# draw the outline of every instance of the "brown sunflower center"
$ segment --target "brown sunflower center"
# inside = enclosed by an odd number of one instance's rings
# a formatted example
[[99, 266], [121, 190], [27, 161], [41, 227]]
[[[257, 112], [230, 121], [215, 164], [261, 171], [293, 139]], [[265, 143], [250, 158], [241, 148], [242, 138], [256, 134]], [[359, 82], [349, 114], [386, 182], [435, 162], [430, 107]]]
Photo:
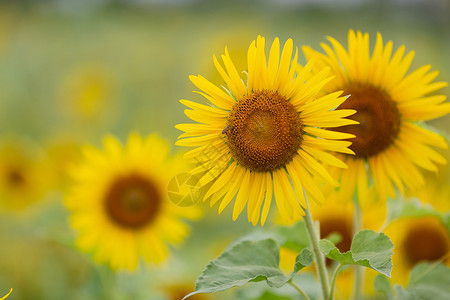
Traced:
[[412, 265], [414, 265], [420, 261], [424, 260], [429, 261], [435, 261], [446, 255], [449, 250], [449, 239], [446, 233], [445, 229], [434, 223], [426, 222], [420, 222], [410, 227], [406, 235], [403, 245], [405, 250], [404, 252], [408, 261]]
[[19, 187], [25, 185], [26, 181], [25, 177], [21, 170], [20, 170], [16, 168], [11, 168], [7, 173], [6, 177], [7, 181], [11, 186], [15, 187]]
[[[342, 216], [328, 216], [328, 217], [320, 219], [320, 232], [321, 238], [325, 238], [331, 234], [334, 233], [340, 234], [341, 238], [340, 242], [336, 244], [336, 246], [340, 252], [346, 252], [350, 250], [351, 243], [352, 239], [352, 226], [348, 219]], [[328, 266], [333, 262], [327, 258], [326, 262]]]
[[300, 146], [303, 134], [302, 123], [299, 114], [291, 103], [281, 95], [272, 91], [262, 90], [248, 95], [236, 103], [231, 112], [228, 120], [228, 124], [224, 132], [227, 136], [228, 144], [233, 156], [239, 164], [253, 171], [260, 172], [266, 172], [275, 170], [286, 165], [293, 158]]
[[351, 95], [344, 103], [339, 106], [339, 109], [353, 109], [357, 111], [354, 115], [350, 116], [350, 118], [359, 122], [357, 125], [350, 125], [336, 128], [334, 130], [353, 134], [357, 137], [349, 140], [353, 143], [349, 148], [354, 151], [356, 156], [361, 157], [369, 157], [380, 153], [391, 145], [399, 132], [400, 126], [400, 116], [399, 111], [395, 103], [385, 91], [370, 84], [357, 83], [353, 83], [344, 88], [345, 93]]
[[108, 191], [105, 200], [105, 205], [106, 211], [111, 220], [121, 226], [128, 228], [135, 229], [140, 228], [152, 221], [160, 208], [161, 202], [161, 196], [155, 184], [146, 178], [138, 174], [131, 174], [127, 176], [119, 178], [113, 182]]

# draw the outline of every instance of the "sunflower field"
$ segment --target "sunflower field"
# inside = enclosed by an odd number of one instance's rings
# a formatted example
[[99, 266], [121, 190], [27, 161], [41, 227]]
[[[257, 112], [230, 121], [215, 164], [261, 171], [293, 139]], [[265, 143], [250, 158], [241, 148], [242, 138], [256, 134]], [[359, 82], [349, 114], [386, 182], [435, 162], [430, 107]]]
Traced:
[[338, 0], [229, 0], [0, 0], [0, 299], [144, 300], [287, 300], [291, 299], [314, 300], [450, 300], [450, 102], [446, 99], [450, 92], [450, 2], [443, 0]]

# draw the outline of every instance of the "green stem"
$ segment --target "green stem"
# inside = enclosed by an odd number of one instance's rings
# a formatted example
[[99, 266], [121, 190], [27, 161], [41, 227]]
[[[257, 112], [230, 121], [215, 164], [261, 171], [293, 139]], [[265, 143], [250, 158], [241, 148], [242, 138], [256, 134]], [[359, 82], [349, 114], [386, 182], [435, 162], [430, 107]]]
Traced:
[[291, 281], [287, 282], [296, 289], [302, 296], [305, 300], [310, 300], [310, 299], [304, 291], [299, 287]]
[[[364, 269], [360, 266], [353, 266], [354, 272], [354, 281], [352, 295], [352, 300], [358, 300], [362, 299], [362, 286], [364, 275]], [[353, 218], [353, 236], [358, 232], [362, 230], [363, 226], [362, 225], [362, 214], [358, 198], [353, 196], [354, 209]]]
[[305, 214], [303, 217], [313, 250], [314, 257], [316, 268], [320, 281], [322, 290], [323, 298], [325, 300], [329, 298], [329, 286], [328, 275], [325, 263], [325, 259], [319, 248], [319, 236], [316, 232], [314, 228], [312, 217], [309, 209], [309, 205], [305, 193], [305, 198], [307, 206], [304, 210]]
[[330, 291], [329, 300], [333, 300], [334, 298], [334, 292], [335, 288], [336, 280], [340, 272], [344, 266], [344, 265], [339, 264], [337, 268], [335, 270], [332, 276], [331, 281], [331, 287]]

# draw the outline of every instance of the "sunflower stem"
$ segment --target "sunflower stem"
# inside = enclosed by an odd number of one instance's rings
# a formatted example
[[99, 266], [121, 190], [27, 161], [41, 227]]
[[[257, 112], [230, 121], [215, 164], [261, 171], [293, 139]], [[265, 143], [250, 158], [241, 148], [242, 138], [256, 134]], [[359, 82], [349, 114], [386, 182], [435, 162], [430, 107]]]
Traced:
[[344, 266], [345, 265], [339, 264], [336, 268], [334, 272], [333, 273], [331, 280], [331, 287], [329, 297], [328, 299], [331, 300], [335, 299], [334, 298], [334, 292], [337, 278], [340, 272]]
[[309, 205], [305, 193], [305, 198], [307, 206], [304, 210], [305, 214], [303, 217], [313, 250], [314, 259], [316, 267], [317, 272], [320, 280], [322, 290], [323, 298], [325, 300], [329, 299], [329, 284], [328, 275], [325, 263], [325, 259], [319, 248], [319, 236], [314, 227], [312, 217], [309, 209]]
[[[354, 281], [352, 295], [352, 300], [358, 300], [362, 298], [362, 286], [364, 274], [364, 269], [360, 266], [353, 266], [354, 272]], [[353, 198], [354, 207], [353, 220], [353, 236], [358, 232], [362, 230], [363, 226], [362, 225], [362, 213], [358, 198], [357, 199], [356, 194]]]
[[294, 283], [291, 281], [287, 282], [295, 289], [297, 290], [295, 291], [298, 291], [305, 300], [310, 300], [310, 299], [304, 291]]

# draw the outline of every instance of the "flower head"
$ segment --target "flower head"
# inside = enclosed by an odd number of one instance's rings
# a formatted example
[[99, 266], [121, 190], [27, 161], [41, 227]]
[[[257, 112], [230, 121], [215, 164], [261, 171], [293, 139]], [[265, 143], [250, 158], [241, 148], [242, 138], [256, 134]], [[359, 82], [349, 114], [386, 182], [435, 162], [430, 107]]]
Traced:
[[429, 72], [431, 67], [427, 65], [408, 73], [414, 54], [413, 50], [406, 54], [404, 45], [392, 53], [393, 44], [391, 40], [384, 46], [381, 34], [378, 34], [372, 56], [369, 52], [369, 35], [350, 30], [348, 36], [348, 51], [337, 41], [330, 37], [328, 38], [334, 49], [326, 44], [322, 44], [325, 54], [320, 53], [308, 47], [303, 48], [306, 58], [316, 60], [315, 70], [316, 74], [325, 66], [329, 66], [336, 77], [327, 88], [327, 91], [343, 90], [345, 94], [350, 95], [349, 100], [340, 105], [339, 109], [354, 109], [358, 111], [352, 118], [360, 123], [335, 129], [339, 131], [353, 134], [357, 137], [352, 140], [351, 149], [355, 152], [355, 156], [343, 155], [344, 162], [350, 167], [346, 170], [336, 170], [336, 176], [342, 177], [341, 194], [349, 199], [357, 187], [359, 199], [367, 199], [369, 183], [373, 179], [377, 192], [381, 199], [395, 196], [395, 185], [403, 194], [405, 187], [415, 189], [425, 182], [419, 168], [437, 172], [437, 164], [445, 164], [446, 160], [432, 147], [447, 148], [447, 144], [441, 136], [419, 126], [418, 122], [430, 120], [450, 113], [450, 103], [444, 103], [446, 96], [433, 93], [448, 84], [444, 82], [433, 82], [437, 75], [437, 71]]
[[21, 211], [30, 206], [34, 203], [44, 198], [50, 187], [49, 173], [44, 151], [32, 142], [23, 138], [12, 137], [4, 139], [0, 143], [0, 207], [5, 208], [11, 211]]
[[403, 217], [392, 222], [386, 227], [385, 232], [390, 238], [394, 245], [394, 252], [392, 258], [393, 265], [392, 274], [392, 281], [396, 283], [406, 284], [411, 270], [415, 265], [421, 261], [426, 261], [431, 262], [442, 261], [448, 266], [450, 266], [450, 242], [448, 229], [438, 218], [430, 216], [425, 216], [421, 217]]
[[192, 110], [185, 110], [186, 116], [199, 123], [195, 124], [180, 124], [175, 127], [185, 132], [179, 138], [176, 145], [196, 147], [184, 156], [188, 159], [197, 163], [198, 167], [191, 171], [195, 174], [203, 174], [198, 183], [201, 187], [212, 182], [203, 199], [210, 199], [211, 206], [221, 200], [219, 214], [237, 194], [232, 215], [235, 221], [247, 204], [248, 221], [256, 225], [261, 215], [261, 224], [265, 223], [274, 193], [279, 212], [284, 220], [292, 220], [303, 214], [302, 207], [306, 208], [304, 190], [317, 201], [324, 201], [323, 195], [312, 177], [319, 177], [336, 186], [338, 184], [318, 161], [338, 167], [346, 167], [343, 163], [327, 152], [329, 150], [351, 154], [353, 152], [347, 148], [351, 143], [340, 139], [351, 138], [351, 134], [337, 132], [326, 129], [356, 123], [344, 118], [354, 113], [353, 110], [332, 110], [345, 101], [346, 97], [339, 97], [340, 91], [321, 97], [317, 97], [323, 86], [333, 78], [328, 75], [330, 69], [325, 69], [313, 76], [309, 75], [314, 63], [310, 62], [297, 74], [297, 50], [292, 60], [293, 43], [290, 39], [286, 42], [280, 56], [280, 44], [278, 38], [272, 44], [268, 59], [266, 59], [264, 38], [260, 37], [249, 46], [247, 64], [247, 81], [245, 82], [235, 67], [226, 48], [222, 59], [224, 68], [215, 56], [213, 62], [228, 87], [224, 91], [201, 76], [190, 76], [191, 81], [201, 90], [199, 93], [207, 99], [209, 106], [186, 100], [180, 101]]
[[183, 170], [181, 157], [168, 158], [168, 144], [153, 134], [144, 140], [136, 134], [130, 134], [125, 148], [112, 136], [103, 139], [104, 151], [89, 146], [84, 149], [84, 162], [72, 171], [75, 183], [70, 195], [66, 198], [66, 205], [71, 212], [71, 226], [79, 231], [77, 245], [84, 251], [93, 252], [97, 261], [101, 263], [107, 263], [114, 269], [136, 269], [140, 256], [147, 262], [158, 263], [164, 260], [168, 254], [167, 243], [175, 245], [179, 243], [187, 236], [189, 228], [181, 219], [195, 219], [200, 215], [197, 207], [180, 208], [169, 201], [166, 189], [171, 178]]

